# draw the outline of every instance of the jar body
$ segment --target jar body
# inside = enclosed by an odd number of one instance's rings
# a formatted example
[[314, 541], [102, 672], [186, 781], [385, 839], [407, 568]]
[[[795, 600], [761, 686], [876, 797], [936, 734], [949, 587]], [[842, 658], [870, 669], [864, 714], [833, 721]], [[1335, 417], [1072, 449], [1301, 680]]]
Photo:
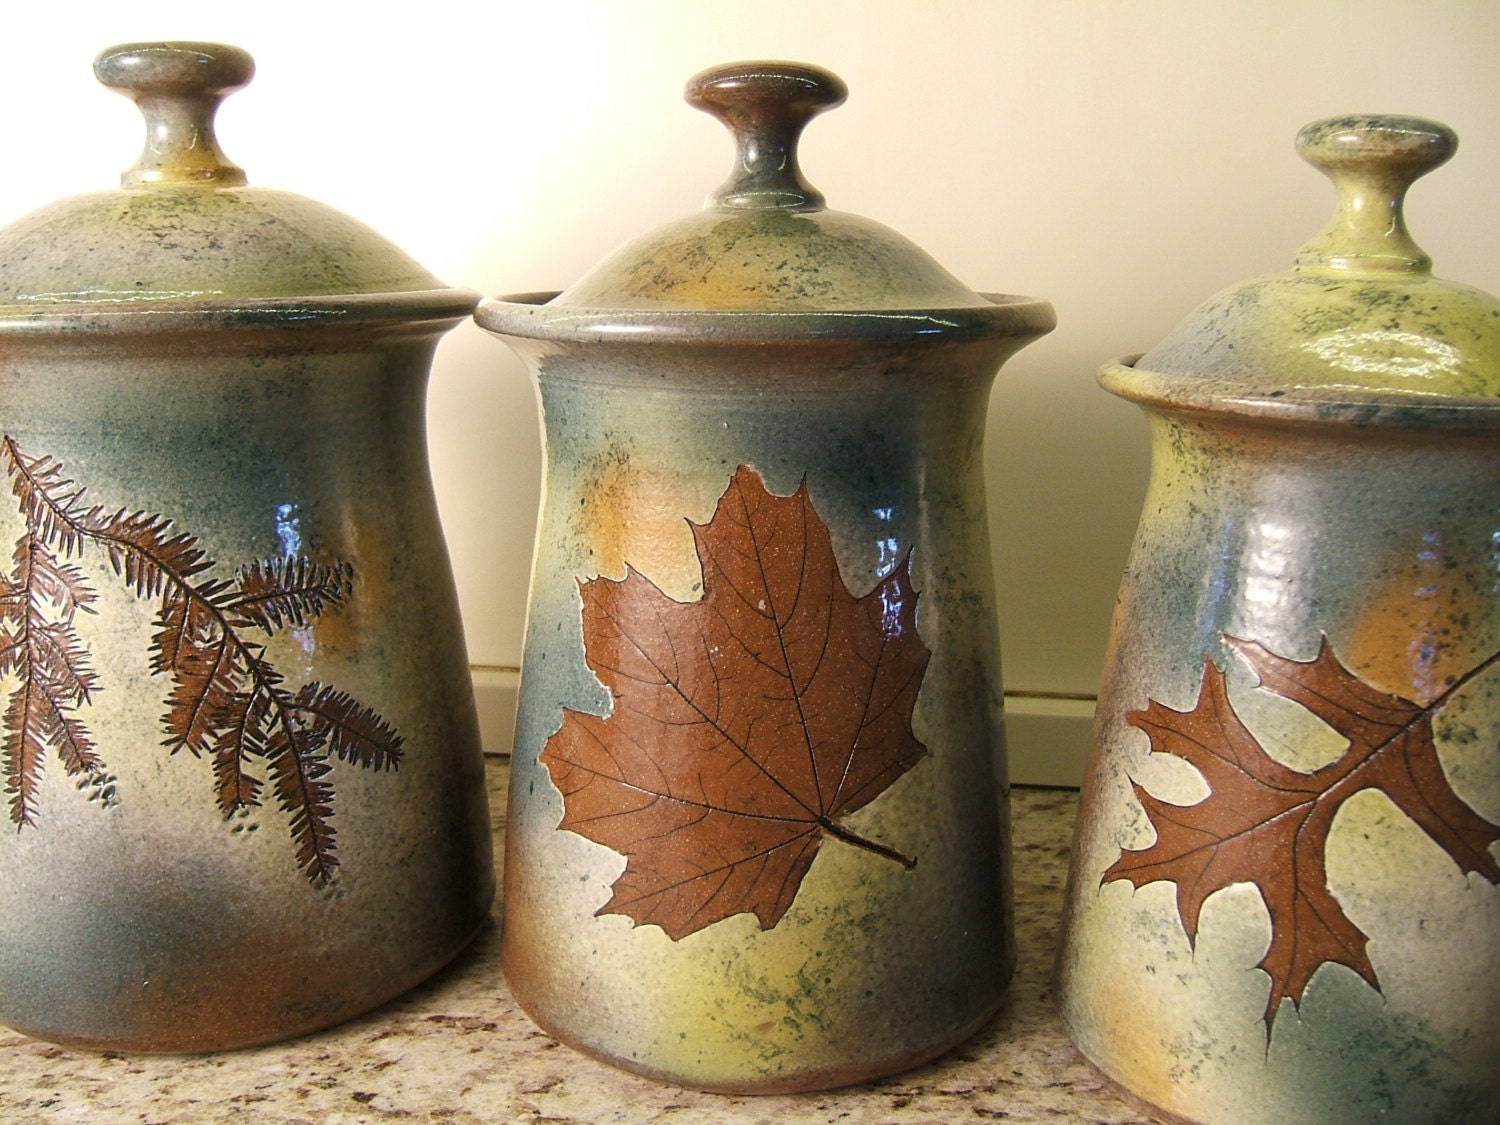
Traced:
[[[483, 923], [494, 890], [482, 758], [457, 604], [428, 474], [422, 413], [434, 331], [336, 330], [331, 335], [296, 325], [113, 338], [8, 334], [1, 339], [7, 469], [14, 494], [0, 514], [16, 553], [7, 593], [27, 608], [9, 614], [8, 810], [19, 823], [0, 836], [0, 1020], [37, 1037], [98, 1048], [174, 1052], [230, 1048], [300, 1035], [360, 1013], [405, 990], [448, 961]], [[27, 696], [62, 705], [78, 739], [51, 738], [34, 763], [16, 730], [42, 730]], [[46, 626], [74, 648], [62, 669], [22, 635]], [[74, 593], [58, 600], [46, 576], [67, 569]], [[87, 700], [69, 696], [68, 675], [93, 676]]]
[[[659, 347], [561, 346], [509, 339], [537, 368], [545, 423], [546, 487], [532, 584], [507, 827], [504, 970], [520, 1005], [554, 1036], [616, 1065], [689, 1086], [738, 1092], [814, 1089], [858, 1082], [921, 1062], [966, 1037], [996, 1008], [1014, 964], [999, 669], [980, 454], [988, 389], [1000, 357], [993, 343], [944, 349], [888, 348], [807, 340], [765, 346], [678, 342]], [[586, 713], [601, 740], [629, 737], [611, 729], [635, 703], [609, 671], [614, 659], [585, 622], [585, 606], [598, 591], [652, 584], [654, 604], [695, 623], [653, 651], [671, 650], [673, 682], [712, 681], [713, 704], [693, 703], [698, 713], [744, 707], [744, 730], [764, 729], [775, 707], [737, 685], [780, 655], [754, 649], [717, 599], [752, 580], [711, 561], [712, 545], [752, 492], [768, 510], [825, 526], [840, 582], [878, 624], [904, 612], [930, 654], [906, 722], [924, 752], [837, 826], [914, 861], [913, 867], [849, 842], [825, 824], [783, 914], [765, 913], [758, 886], [736, 911], [706, 926], [687, 919], [639, 922], [620, 905], [638, 841], [596, 842], [559, 761], [559, 738]], [[677, 753], [664, 735], [634, 759], [636, 772]], [[762, 756], [755, 783], [791, 787], [787, 771]], [[856, 660], [823, 633], [814, 640], [830, 665]], [[862, 699], [869, 712], [899, 705], [883, 687]], [[772, 581], [756, 599], [762, 610], [791, 589]], [[806, 741], [819, 720], [806, 713], [791, 739]], [[780, 636], [789, 651], [809, 641], [790, 625]], [[704, 819], [716, 812], [713, 782], [703, 782]], [[772, 521], [748, 519], [751, 534], [769, 533]], [[705, 755], [741, 752], [721, 742]], [[701, 629], [702, 646], [680, 638]]]
[[[1492, 406], [1462, 412], [1371, 404], [1320, 409], [1180, 408], [1147, 400], [1154, 441], [1151, 486], [1117, 607], [1072, 864], [1059, 968], [1062, 1006], [1075, 1043], [1105, 1074], [1148, 1105], [1193, 1122], [1484, 1122], [1500, 1115], [1500, 1077], [1493, 1048], [1500, 1031], [1500, 893], [1494, 884], [1500, 819], [1500, 684], [1496, 546], [1500, 539], [1500, 432]], [[1110, 368], [1104, 384], [1133, 396], [1128, 374]]]

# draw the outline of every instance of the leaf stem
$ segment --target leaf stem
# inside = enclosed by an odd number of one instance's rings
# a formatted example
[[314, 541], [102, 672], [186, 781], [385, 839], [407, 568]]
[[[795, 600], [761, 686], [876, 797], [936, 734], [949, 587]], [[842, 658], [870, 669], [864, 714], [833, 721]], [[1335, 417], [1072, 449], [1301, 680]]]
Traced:
[[859, 835], [823, 816], [818, 816], [817, 821], [820, 828], [844, 842], [895, 861], [908, 871], [915, 868], [917, 861], [892, 848]]
[[1500, 660], [1500, 649], [1454, 680], [1446, 689], [1424, 706], [1423, 710], [1430, 713], [1436, 711], [1451, 697], [1463, 688], [1466, 684], [1480, 675]]

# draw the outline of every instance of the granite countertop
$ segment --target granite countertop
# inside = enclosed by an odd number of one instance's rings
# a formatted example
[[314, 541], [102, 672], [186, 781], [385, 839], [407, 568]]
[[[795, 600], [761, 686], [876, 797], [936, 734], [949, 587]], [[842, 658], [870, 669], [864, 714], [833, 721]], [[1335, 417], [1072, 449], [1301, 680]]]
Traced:
[[[727, 1096], [687, 1091], [617, 1071], [560, 1045], [533, 1025], [514, 1003], [500, 973], [498, 927], [493, 920], [457, 960], [432, 980], [370, 1014], [314, 1036], [263, 1048], [199, 1056], [129, 1056], [87, 1053], [38, 1042], [0, 1028], [0, 1122], [133, 1122], [145, 1125], [244, 1122], [331, 1125], [401, 1121], [452, 1123], [701, 1123], [720, 1125], [944, 1125], [968, 1121], [1142, 1123], [1150, 1121], [1124, 1102], [1067, 1042], [1052, 997], [1050, 976], [1077, 793], [1063, 790], [1013, 790], [1019, 964], [1006, 1005], [981, 1033], [943, 1058], [907, 1073], [848, 1090], [805, 1095]], [[488, 768], [498, 845], [508, 762], [492, 757]]]

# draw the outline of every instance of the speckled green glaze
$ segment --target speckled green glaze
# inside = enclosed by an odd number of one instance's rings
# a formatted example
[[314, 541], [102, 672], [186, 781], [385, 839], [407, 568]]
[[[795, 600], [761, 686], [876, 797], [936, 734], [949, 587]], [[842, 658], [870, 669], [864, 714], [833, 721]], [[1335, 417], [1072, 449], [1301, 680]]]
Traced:
[[95, 193], [56, 202], [19, 219], [0, 232], [0, 304], [26, 308], [80, 302], [194, 301], [442, 290], [444, 286], [403, 253], [359, 222], [302, 196], [253, 186], [206, 188], [200, 185], [171, 185]]
[[358, 221], [306, 197], [249, 184], [243, 171], [227, 160], [214, 137], [214, 113], [221, 98], [249, 82], [254, 66], [246, 52], [223, 44], [132, 44], [102, 52], [95, 69], [100, 81], [137, 101], [147, 119], [148, 140], [139, 162], [121, 175], [121, 190], [81, 194], [46, 205], [0, 229], [0, 306], [20, 306], [0, 313], [20, 316], [20, 310], [85, 301], [99, 308], [122, 303], [267, 299], [444, 290], [444, 285], [394, 245]]
[[[372, 711], [401, 739], [399, 763], [360, 769], [361, 748], [310, 752], [326, 770], [335, 865], [311, 879], [270, 761], [248, 750], [238, 765], [264, 783], [258, 803], [228, 813], [216, 799], [221, 754], [177, 745], [163, 727], [174, 675], [153, 669], [153, 639], [164, 627], [162, 599], [121, 579], [100, 534], [57, 549], [95, 597], [74, 628], [99, 684], [72, 713], [88, 730], [103, 767], [71, 775], [55, 746], [47, 745], [26, 822], [0, 834], [0, 1021], [37, 1037], [108, 1050], [181, 1052], [227, 1048], [302, 1035], [367, 1010], [425, 978], [456, 954], [485, 920], [493, 890], [482, 760], [457, 603], [428, 474], [423, 423], [427, 367], [439, 335], [466, 315], [477, 295], [444, 288], [367, 230], [303, 199], [241, 187], [244, 175], [222, 160], [174, 165], [167, 145], [162, 162], [127, 172], [128, 190], [55, 204], [0, 234], [0, 429], [27, 457], [51, 457], [86, 496], [74, 505], [98, 526], [120, 510], [170, 518], [170, 533], [193, 536], [212, 565], [189, 578], [207, 591], [236, 588], [237, 570], [257, 561], [297, 559], [349, 569], [343, 595], [274, 631], [235, 624], [291, 694], [307, 684], [329, 684]], [[100, 57], [99, 76], [121, 86], [115, 66], [133, 64], [147, 117], [182, 110], [145, 105], [167, 85], [179, 101], [199, 101], [249, 80], [249, 56], [207, 43], [120, 47]], [[23, 555], [47, 542], [8, 488], [0, 510], [0, 534]], [[11, 657], [4, 683], [11, 708], [28, 683]], [[18, 778], [7, 772], [6, 812], [16, 810]], [[4, 643], [14, 647], [22, 628], [10, 617]], [[302, 711], [300, 738], [316, 721]]]
[[1388, 399], [1412, 396], [1493, 398], [1500, 394], [1500, 352], [1493, 344], [1500, 331], [1500, 299], [1472, 287], [1432, 276], [1430, 257], [1411, 240], [1401, 208], [1410, 181], [1445, 162], [1456, 148], [1456, 138], [1443, 127], [1409, 118], [1336, 118], [1310, 125], [1298, 135], [1299, 152], [1333, 179], [1340, 201], [1328, 226], [1298, 252], [1294, 269], [1241, 282], [1210, 298], [1155, 347], [1139, 366], [1151, 375], [1184, 376], [1187, 387], [1203, 388], [1206, 379], [1223, 380], [1211, 393], [1230, 395], [1236, 386], [1256, 396], [1296, 393], [1321, 399], [1377, 393]]
[[[816, 224], [821, 200], [794, 175], [757, 181], [753, 163], [712, 201], [705, 217], [643, 240], [581, 282], [588, 296], [539, 294], [483, 302], [476, 319], [525, 357], [537, 376], [546, 435], [546, 485], [531, 592], [507, 831], [504, 968], [519, 1003], [552, 1035], [628, 1070], [704, 1089], [762, 1092], [828, 1088], [898, 1071], [945, 1050], [974, 1031], [998, 1005], [1015, 962], [998, 657], [983, 489], [982, 442], [989, 386], [1002, 360], [1052, 326], [1051, 308], [1038, 300], [953, 293], [950, 275], [873, 223]], [[709, 521], [739, 466], [754, 466], [772, 495], [791, 496], [804, 484], [814, 512], [828, 525], [842, 583], [860, 597], [909, 555], [918, 633], [932, 652], [910, 725], [929, 753], [845, 824], [919, 859], [913, 870], [826, 836], [784, 917], [767, 928], [741, 912], [677, 939], [621, 914], [600, 914], [625, 863], [620, 853], [559, 827], [565, 800], [539, 757], [569, 711], [609, 715], [612, 697], [588, 666], [581, 614], [580, 584], [637, 571], [678, 602], [704, 596], [691, 525]], [[699, 76], [689, 98], [738, 82], [810, 86], [823, 107], [843, 96], [833, 76], [781, 64], [749, 64]], [[895, 275], [938, 280], [920, 296], [858, 293], [850, 309], [842, 268], [864, 255], [886, 265], [860, 273], [871, 286]], [[701, 259], [686, 280], [678, 267], [696, 254], [660, 250], [692, 240], [724, 261]], [[853, 244], [823, 253], [828, 227]]]
[[[1304, 776], [1342, 760], [1351, 742], [1284, 693], [1273, 691], [1226, 638], [1253, 641], [1286, 660], [1312, 662], [1322, 643], [1367, 686], [1433, 709], [1432, 730], [1442, 780], [1422, 783], [1430, 797], [1445, 787], [1480, 821], [1500, 825], [1500, 670], [1487, 662], [1500, 648], [1500, 323], [1493, 298], [1433, 278], [1400, 219], [1405, 184], [1452, 152], [1451, 132], [1414, 119], [1338, 119], [1304, 129], [1298, 146], [1340, 186], [1340, 209], [1329, 229], [1303, 249], [1294, 272], [1251, 281], [1209, 301], [1146, 357], [1105, 367], [1100, 383], [1145, 408], [1153, 434], [1153, 468], [1143, 516], [1119, 595], [1074, 850], [1059, 963], [1061, 1004], [1074, 1040], [1088, 1058], [1133, 1097], [1175, 1120], [1233, 1125], [1490, 1122], [1500, 1118], [1500, 895], [1478, 855], [1463, 865], [1385, 791], [1365, 785], [1342, 800], [1320, 853], [1328, 892], [1362, 935], [1378, 988], [1347, 963], [1323, 959], [1304, 989], [1267, 1013], [1272, 976], [1259, 966], [1273, 939], [1272, 920], [1257, 884], [1290, 878], [1290, 856], [1272, 849], [1205, 901], [1191, 941], [1178, 906], [1183, 879], [1110, 879], [1111, 866], [1162, 837], [1139, 793], [1191, 810], [1215, 797], [1202, 773], [1132, 720], [1153, 703], [1181, 713], [1201, 705], [1207, 661], [1225, 673], [1232, 710], [1271, 759]], [[1200, 735], [1205, 746], [1227, 747], [1223, 725]], [[1208, 834], [1199, 847], [1205, 857], [1231, 851]]]
[[802, 309], [889, 310], [974, 307], [985, 302], [898, 233], [861, 216], [828, 210], [806, 211], [784, 208], [757, 210], [715, 207], [626, 245], [570, 287], [558, 300], [572, 307], [671, 308], [686, 310]]

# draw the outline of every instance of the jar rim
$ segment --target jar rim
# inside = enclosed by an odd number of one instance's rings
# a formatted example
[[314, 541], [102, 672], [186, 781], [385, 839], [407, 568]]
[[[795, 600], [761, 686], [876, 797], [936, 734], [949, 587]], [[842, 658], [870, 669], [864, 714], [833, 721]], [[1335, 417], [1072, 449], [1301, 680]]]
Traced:
[[1050, 332], [1057, 322], [1051, 302], [1029, 296], [984, 293], [987, 304], [970, 307], [875, 310], [716, 310], [579, 308], [549, 305], [557, 291], [502, 295], [481, 301], [474, 315], [479, 326], [501, 337], [567, 343], [734, 345], [806, 344], [811, 341], [893, 343], [929, 340], [955, 342], [995, 338], [1032, 339]]
[[1143, 407], [1175, 413], [1230, 416], [1250, 420], [1373, 428], [1500, 430], [1500, 400], [1484, 396], [1465, 397], [1414, 391], [1375, 390], [1339, 385], [1275, 386], [1231, 376], [1167, 374], [1136, 366], [1145, 353], [1135, 353], [1112, 360], [1099, 369], [1097, 378], [1102, 389]]
[[446, 288], [429, 290], [287, 297], [103, 304], [95, 302], [0, 306], [0, 338], [49, 338], [118, 335], [154, 335], [251, 330], [312, 330], [346, 326], [363, 328], [404, 327], [443, 330], [469, 315], [481, 296], [474, 290]]

